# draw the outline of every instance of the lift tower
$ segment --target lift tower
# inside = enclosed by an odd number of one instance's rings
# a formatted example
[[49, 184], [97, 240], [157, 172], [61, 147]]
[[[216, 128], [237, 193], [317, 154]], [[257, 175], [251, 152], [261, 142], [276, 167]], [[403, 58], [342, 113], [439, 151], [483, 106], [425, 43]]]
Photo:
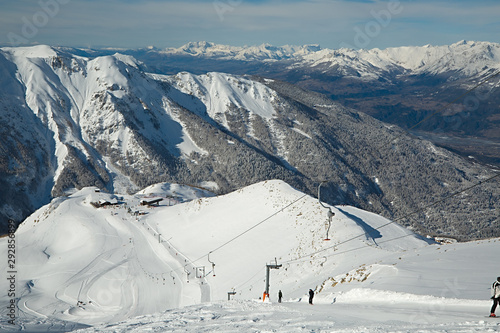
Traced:
[[266, 264], [266, 281], [265, 294], [269, 295], [270, 277], [270, 269], [278, 269], [283, 266], [280, 263], [278, 266], [277, 261], [275, 257], [275, 264]]

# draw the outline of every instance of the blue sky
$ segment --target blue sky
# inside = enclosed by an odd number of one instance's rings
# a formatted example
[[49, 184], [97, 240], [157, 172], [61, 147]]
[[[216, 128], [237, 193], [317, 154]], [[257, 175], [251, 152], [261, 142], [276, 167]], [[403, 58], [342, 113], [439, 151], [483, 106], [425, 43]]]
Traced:
[[205, 41], [238, 46], [268, 43], [276, 46], [287, 45], [319, 44], [324, 48], [350, 47], [355, 48], [382, 48], [398, 46], [433, 44], [438, 45], [450, 44], [463, 40], [500, 42], [500, 0], [289, 0], [128, 0], [1, 0], [0, 21], [0, 45], [7, 46], [42, 44], [83, 47], [112, 47], [135, 48], [153, 45], [159, 47], [178, 47], [190, 41]]

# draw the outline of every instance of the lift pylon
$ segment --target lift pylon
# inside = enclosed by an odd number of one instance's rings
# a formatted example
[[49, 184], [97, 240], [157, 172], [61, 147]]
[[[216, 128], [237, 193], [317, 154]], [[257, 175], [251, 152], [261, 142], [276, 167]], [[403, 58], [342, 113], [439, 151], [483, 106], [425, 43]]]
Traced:
[[[277, 261], [275, 257], [275, 264], [266, 264], [266, 281], [265, 294], [269, 296], [270, 277], [270, 269], [278, 269], [283, 266], [280, 263], [278, 266]], [[265, 300], [264, 298], [263, 300]]]

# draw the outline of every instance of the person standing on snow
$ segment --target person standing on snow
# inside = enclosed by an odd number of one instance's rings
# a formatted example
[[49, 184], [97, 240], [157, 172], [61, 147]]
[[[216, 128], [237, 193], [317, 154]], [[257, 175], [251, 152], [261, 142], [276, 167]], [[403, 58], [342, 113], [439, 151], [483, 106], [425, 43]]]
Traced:
[[500, 277], [497, 277], [497, 280], [493, 283], [492, 288], [492, 295], [493, 305], [490, 312], [490, 317], [496, 317], [495, 312], [497, 306], [500, 302]]
[[314, 291], [311, 289], [309, 289], [309, 304], [313, 305], [311, 304], [313, 304], [312, 301], [313, 303]]
[[283, 295], [281, 290], [279, 290], [278, 297], [278, 302], [281, 303]]

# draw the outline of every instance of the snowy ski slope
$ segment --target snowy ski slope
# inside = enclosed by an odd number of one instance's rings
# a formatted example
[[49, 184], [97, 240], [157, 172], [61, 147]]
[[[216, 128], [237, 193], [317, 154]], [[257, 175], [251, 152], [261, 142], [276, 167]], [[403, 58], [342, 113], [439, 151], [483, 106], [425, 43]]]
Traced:
[[[316, 199], [297, 191], [282, 181], [265, 181], [217, 198], [207, 191], [183, 185], [159, 184], [133, 195], [119, 196], [100, 192], [95, 188], [85, 188], [68, 196], [56, 199], [36, 212], [23, 223], [15, 234], [17, 263], [16, 290], [18, 307], [15, 328], [30, 331], [66, 331], [81, 328], [91, 332], [130, 331], [243, 332], [306, 332], [317, 331], [340, 332], [463, 332], [500, 330], [500, 321], [486, 319], [490, 305], [488, 288], [498, 273], [497, 257], [500, 244], [498, 239], [442, 245], [431, 242], [380, 216], [349, 206], [331, 207], [335, 214], [329, 234], [330, 241], [325, 241], [327, 212]], [[283, 264], [282, 268], [271, 271], [270, 301], [259, 300], [265, 287], [265, 265], [271, 263]], [[5, 293], [0, 298], [2, 312], [1, 329], [14, 329], [7, 322], [6, 307], [10, 300]], [[306, 294], [310, 287], [316, 291], [314, 308], [308, 305]], [[7, 238], [1, 238], [0, 245], [2, 256], [7, 257]], [[157, 206], [141, 205], [141, 201], [161, 199]], [[284, 293], [284, 302], [278, 305], [276, 296], [279, 289]], [[8, 280], [1, 279], [0, 288], [8, 290]], [[92, 204], [106, 202], [111, 204], [96, 209]], [[6, 262], [1, 262], [2, 270], [7, 271]], [[228, 302], [228, 292], [236, 292]]]

